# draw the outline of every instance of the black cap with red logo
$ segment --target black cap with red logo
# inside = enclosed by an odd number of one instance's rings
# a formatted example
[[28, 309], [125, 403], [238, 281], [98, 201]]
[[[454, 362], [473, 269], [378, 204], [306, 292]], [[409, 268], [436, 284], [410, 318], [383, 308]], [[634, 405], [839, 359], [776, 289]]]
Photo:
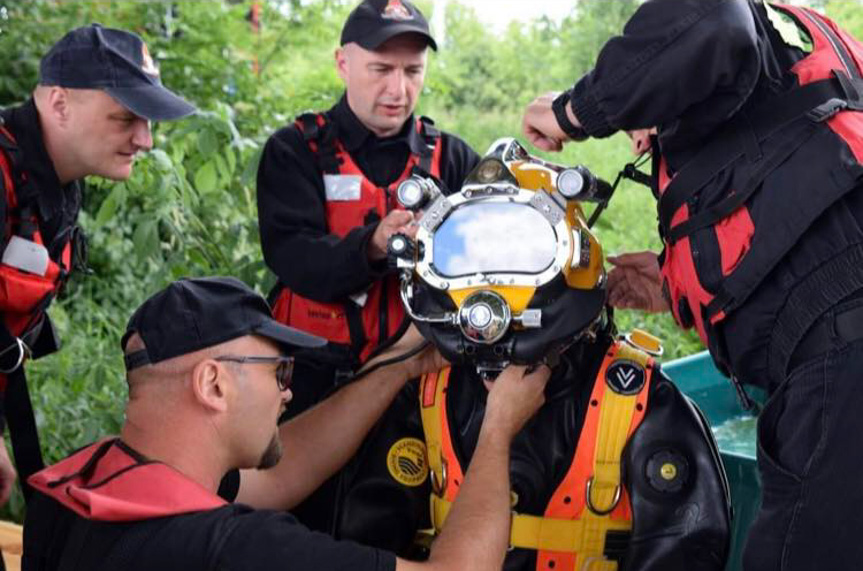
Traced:
[[432, 49], [437, 50], [437, 45], [430, 33], [428, 22], [423, 15], [413, 4], [406, 0], [365, 0], [354, 9], [346, 20], [341, 36], [341, 46], [350, 43], [356, 43], [365, 49], [373, 51], [377, 49], [388, 40], [398, 35], [405, 34], [416, 34], [422, 37]]
[[41, 60], [39, 84], [80, 89], [96, 89], [103, 90], [135, 114], [150, 120], [168, 120], [181, 118], [197, 111], [194, 106], [162, 85], [158, 70], [143, 40], [133, 33], [94, 24], [72, 30], [59, 40]]

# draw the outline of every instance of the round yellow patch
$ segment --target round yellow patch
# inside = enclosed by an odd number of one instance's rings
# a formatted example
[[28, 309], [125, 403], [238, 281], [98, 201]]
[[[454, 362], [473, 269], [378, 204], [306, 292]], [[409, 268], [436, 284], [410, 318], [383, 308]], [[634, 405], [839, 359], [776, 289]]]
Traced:
[[406, 486], [415, 487], [421, 485], [427, 478], [429, 471], [425, 445], [421, 440], [414, 438], [403, 438], [395, 443], [389, 450], [387, 458], [387, 467], [392, 477], [400, 483]]
[[670, 481], [676, 478], [677, 474], [677, 468], [674, 464], [670, 463], [664, 463], [660, 469], [660, 473], [663, 479]]

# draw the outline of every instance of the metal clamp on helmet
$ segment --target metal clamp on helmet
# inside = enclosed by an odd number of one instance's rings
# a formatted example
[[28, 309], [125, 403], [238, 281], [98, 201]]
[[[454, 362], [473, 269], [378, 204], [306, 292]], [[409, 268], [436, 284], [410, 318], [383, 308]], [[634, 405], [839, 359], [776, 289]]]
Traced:
[[[587, 226], [579, 201], [602, 198], [602, 182], [582, 167], [568, 169], [531, 156], [513, 139], [502, 139], [494, 143], [487, 154], [467, 178], [460, 192], [445, 197], [420, 179], [409, 179], [399, 189], [399, 198], [405, 206], [422, 204], [414, 251], [406, 238], [392, 237], [389, 252], [401, 274], [401, 296], [408, 315], [451, 363], [473, 363], [482, 374], [500, 370], [510, 363], [533, 364], [568, 345], [598, 323], [605, 304], [605, 279], [600, 245]], [[574, 180], [568, 170], [581, 176], [581, 185], [576, 189]]]

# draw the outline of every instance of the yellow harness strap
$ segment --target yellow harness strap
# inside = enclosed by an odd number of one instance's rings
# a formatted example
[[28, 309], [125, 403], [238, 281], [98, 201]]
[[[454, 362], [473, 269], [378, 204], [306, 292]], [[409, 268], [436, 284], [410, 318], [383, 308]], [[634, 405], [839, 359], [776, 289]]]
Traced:
[[[513, 513], [510, 542], [513, 547], [568, 554], [577, 558], [578, 568], [596, 571], [616, 571], [617, 563], [602, 557], [607, 531], [631, 529], [631, 516], [622, 486], [620, 462], [623, 449], [636, 424], [632, 423], [637, 411], [643, 415], [651, 374], [649, 355], [623, 342], [616, 342], [601, 367], [595, 383], [594, 395], [602, 395], [597, 407], [590, 407], [587, 414], [598, 415], [595, 441], [589, 442], [581, 441], [573, 462], [592, 458], [592, 476], [583, 497], [573, 499], [583, 507], [579, 516], [569, 519], [545, 517]], [[446, 466], [442, 408], [445, 404], [445, 390], [450, 370], [445, 368], [440, 373], [423, 376], [420, 393], [422, 422], [425, 435], [434, 492], [430, 498], [430, 511], [433, 528], [438, 534], [442, 528], [457, 493], [446, 473], [449, 468], [461, 476], [461, 466]], [[630, 395], [618, 393], [606, 387], [606, 373], [611, 366], [621, 360], [636, 363], [644, 369], [645, 379], [640, 391]], [[624, 513], [625, 517], [612, 518], [612, 514]], [[450, 432], [446, 426], [446, 438]]]
[[442, 401], [442, 390], [445, 384], [440, 378], [450, 373], [448, 368], [441, 371], [424, 375], [420, 387], [420, 396], [421, 402], [420, 410], [427, 451], [428, 463], [431, 475], [431, 483], [436, 492], [440, 489], [442, 482], [443, 467], [440, 413], [439, 408]]
[[[575, 552], [583, 542], [584, 523], [579, 520], [564, 520], [514, 513], [512, 517], [510, 543], [512, 547], [540, 550]], [[430, 497], [430, 506], [433, 527], [437, 532], [441, 530], [453, 503], [433, 494]]]
[[[600, 409], [599, 427], [597, 433], [592, 480], [587, 497], [590, 511], [610, 512], [620, 500], [622, 491], [620, 462], [623, 450], [628, 439], [633, 416], [636, 408], [639, 394], [626, 395], [605, 389]], [[608, 367], [622, 360], [632, 361], [641, 365], [647, 376], [648, 355], [625, 343], [617, 343], [611, 362], [607, 359], [599, 374], [604, 377]], [[605, 382], [602, 377], [598, 382]]]
[[433, 492], [451, 501], [455, 499], [463, 474], [453, 451], [446, 414], [446, 404], [445, 393], [451, 369], [447, 367], [435, 373], [430, 373], [423, 376], [420, 389], [420, 407], [422, 424], [426, 441], [427, 455]]

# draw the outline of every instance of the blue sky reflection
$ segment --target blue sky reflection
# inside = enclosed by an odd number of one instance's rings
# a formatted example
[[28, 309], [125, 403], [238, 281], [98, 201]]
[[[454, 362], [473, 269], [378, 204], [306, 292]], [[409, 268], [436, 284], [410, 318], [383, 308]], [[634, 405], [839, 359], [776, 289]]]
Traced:
[[550, 266], [554, 259], [556, 248], [556, 235], [550, 223], [532, 207], [523, 204], [490, 202], [474, 202], [459, 208], [452, 213], [437, 230], [434, 237], [434, 255], [433, 264], [442, 276], [455, 277], [483, 273], [499, 272], [532, 274], [541, 272]]

